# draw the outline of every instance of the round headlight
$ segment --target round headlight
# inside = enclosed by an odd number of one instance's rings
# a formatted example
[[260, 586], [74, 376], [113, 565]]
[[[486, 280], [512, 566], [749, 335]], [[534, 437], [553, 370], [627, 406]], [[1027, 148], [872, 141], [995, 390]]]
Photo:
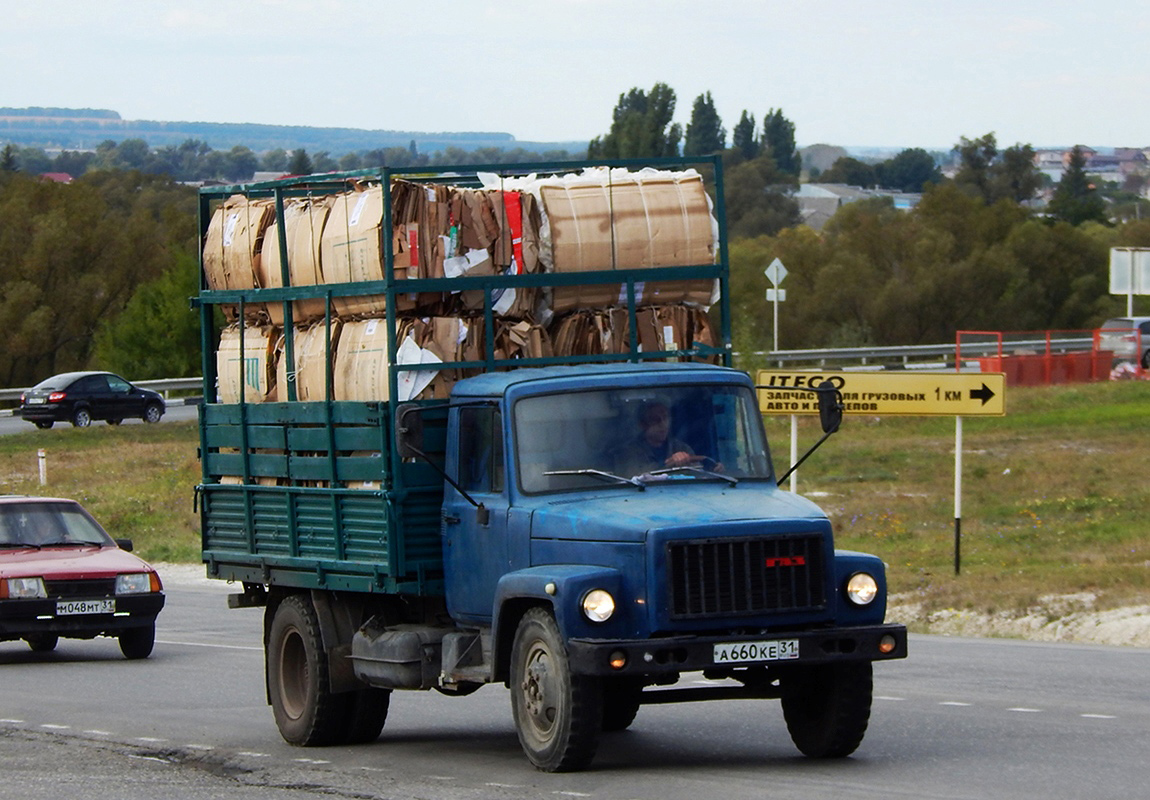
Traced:
[[582, 601], [582, 609], [584, 614], [589, 620], [599, 623], [606, 621], [613, 615], [615, 608], [615, 601], [608, 591], [600, 589], [594, 589], [585, 594]]
[[846, 593], [849, 600], [856, 605], [863, 606], [872, 602], [878, 594], [878, 586], [874, 577], [867, 573], [859, 572], [851, 576], [846, 585]]

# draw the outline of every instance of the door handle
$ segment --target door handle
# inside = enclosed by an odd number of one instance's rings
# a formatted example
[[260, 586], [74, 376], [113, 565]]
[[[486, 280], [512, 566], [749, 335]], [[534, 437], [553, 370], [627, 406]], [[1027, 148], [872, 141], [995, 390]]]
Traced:
[[458, 524], [462, 519], [458, 516], [444, 511], [442, 515], [443, 521], [448, 524]]

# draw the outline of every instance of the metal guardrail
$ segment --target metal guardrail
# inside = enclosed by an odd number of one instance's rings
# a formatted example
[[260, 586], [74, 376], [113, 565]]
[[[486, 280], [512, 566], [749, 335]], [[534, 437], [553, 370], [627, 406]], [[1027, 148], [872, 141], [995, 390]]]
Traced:
[[[956, 348], [954, 343], [924, 345], [810, 349], [771, 351], [753, 351], [749, 355], [766, 358], [768, 362], [779, 366], [808, 364], [824, 368], [830, 362], [851, 362], [866, 366], [878, 361], [896, 359], [907, 365], [926, 358], [947, 358], [952, 369]], [[135, 385], [157, 391], [168, 398], [171, 392], [197, 390], [202, 387], [202, 377], [192, 377], [135, 381]], [[1090, 351], [1094, 345], [1092, 336], [1049, 340], [1052, 352], [1062, 353]], [[1020, 351], [1042, 353], [1047, 351], [1048, 339], [1042, 338], [1004, 341], [1001, 348], [1004, 352], [1016, 353]], [[997, 355], [1000, 349], [998, 341], [962, 343], [962, 355], [972, 357]], [[0, 389], [0, 401], [18, 401], [25, 388]], [[924, 367], [946, 366], [937, 364], [918, 365]]]
[[[952, 368], [956, 352], [956, 344], [951, 343], [926, 345], [767, 351], [755, 351], [749, 354], [764, 358], [780, 366], [807, 363], [823, 368], [831, 361], [855, 362], [865, 366], [875, 361], [897, 359], [906, 365], [918, 359], [948, 357]], [[994, 356], [1000, 352], [1014, 354], [1021, 352], [1036, 353], [1045, 353], [1049, 344], [1051, 352], [1062, 353], [1090, 351], [1094, 346], [1093, 337], [1076, 337], [1063, 339], [1033, 339], [1004, 341], [966, 342], [962, 343], [962, 357]]]

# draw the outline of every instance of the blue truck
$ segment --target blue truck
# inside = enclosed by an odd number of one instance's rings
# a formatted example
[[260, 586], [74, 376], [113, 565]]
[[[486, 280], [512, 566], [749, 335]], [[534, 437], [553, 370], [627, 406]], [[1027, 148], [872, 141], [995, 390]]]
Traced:
[[[404, 191], [414, 185], [421, 200], [461, 210], [475, 196], [453, 204], [443, 187], [477, 186], [498, 216], [511, 210], [527, 222], [531, 197], [510, 198], [504, 188], [543, 174], [562, 176], [591, 167], [632, 174], [651, 163], [537, 164], [423, 170], [382, 169], [201, 190], [205, 279], [197, 301], [203, 320], [205, 396], [200, 418], [202, 555], [209, 576], [238, 583], [231, 607], [263, 607], [267, 699], [284, 740], [303, 747], [374, 741], [382, 731], [394, 689], [466, 695], [492, 682], [507, 686], [520, 743], [530, 762], [543, 771], [574, 771], [590, 765], [603, 732], [627, 729], [644, 704], [731, 699], [779, 699], [793, 743], [810, 758], [844, 758], [863, 740], [870, 714], [873, 662], [906, 657], [906, 629], [886, 622], [885, 566], [877, 556], [835, 549], [831, 522], [816, 504], [780, 488], [751, 377], [732, 367], [721, 163], [658, 160], [656, 171], [693, 170], [705, 178], [712, 209], [714, 259], [696, 264], [585, 262], [578, 270], [524, 269], [516, 238], [530, 238], [516, 223], [508, 226], [511, 249], [486, 273], [441, 275], [430, 251], [443, 246], [446, 263], [459, 258], [456, 210], [413, 211]], [[316, 221], [289, 226], [288, 218], [350, 193], [352, 202], [369, 186], [385, 187], [371, 247], [380, 253], [381, 274], [331, 281], [326, 263], [311, 283], [300, 283], [292, 241]], [[613, 348], [530, 348], [515, 353], [497, 336], [508, 289], [544, 299], [589, 288], [614, 299]], [[714, 285], [712, 337], [646, 339], [641, 328], [652, 286]], [[416, 298], [431, 298], [439, 312], [470, 291], [472, 347], [443, 357], [402, 357]], [[244, 252], [262, 254], [275, 279], [239, 281], [217, 259], [251, 223], [252, 207], [267, 217], [274, 264], [248, 231]], [[381, 387], [366, 394], [348, 384], [353, 320], [383, 332]], [[632, 235], [616, 224], [626, 205], [609, 177], [606, 236]], [[833, 391], [822, 391], [824, 431], [834, 431], [842, 414]], [[308, 389], [300, 316], [310, 316], [314, 374]], [[378, 313], [340, 316], [341, 301], [376, 297]], [[238, 332], [240, 357], [224, 357], [221, 325]], [[272, 371], [281, 362], [278, 391], [250, 387]], [[550, 246], [565, 244], [555, 204]], [[438, 390], [425, 379], [453, 374]]]

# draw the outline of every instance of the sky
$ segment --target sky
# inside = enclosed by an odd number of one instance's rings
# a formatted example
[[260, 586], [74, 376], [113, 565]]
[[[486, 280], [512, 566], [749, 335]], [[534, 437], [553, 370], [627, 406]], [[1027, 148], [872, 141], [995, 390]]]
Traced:
[[249, 123], [435, 132], [458, 131], [508, 132], [520, 141], [581, 142], [609, 131], [612, 111], [621, 93], [665, 82], [677, 93], [676, 121], [687, 125], [695, 98], [708, 90], [729, 133], [746, 110], [760, 123], [775, 108], [795, 124], [797, 144], [948, 150], [960, 140], [994, 132], [1000, 146], [1150, 146], [1150, 57], [1150, 4], [1141, 0], [961, 0], [498, 0], [198, 0], [194, 3], [157, 0], [0, 0], [0, 105], [112, 109], [126, 119]]

